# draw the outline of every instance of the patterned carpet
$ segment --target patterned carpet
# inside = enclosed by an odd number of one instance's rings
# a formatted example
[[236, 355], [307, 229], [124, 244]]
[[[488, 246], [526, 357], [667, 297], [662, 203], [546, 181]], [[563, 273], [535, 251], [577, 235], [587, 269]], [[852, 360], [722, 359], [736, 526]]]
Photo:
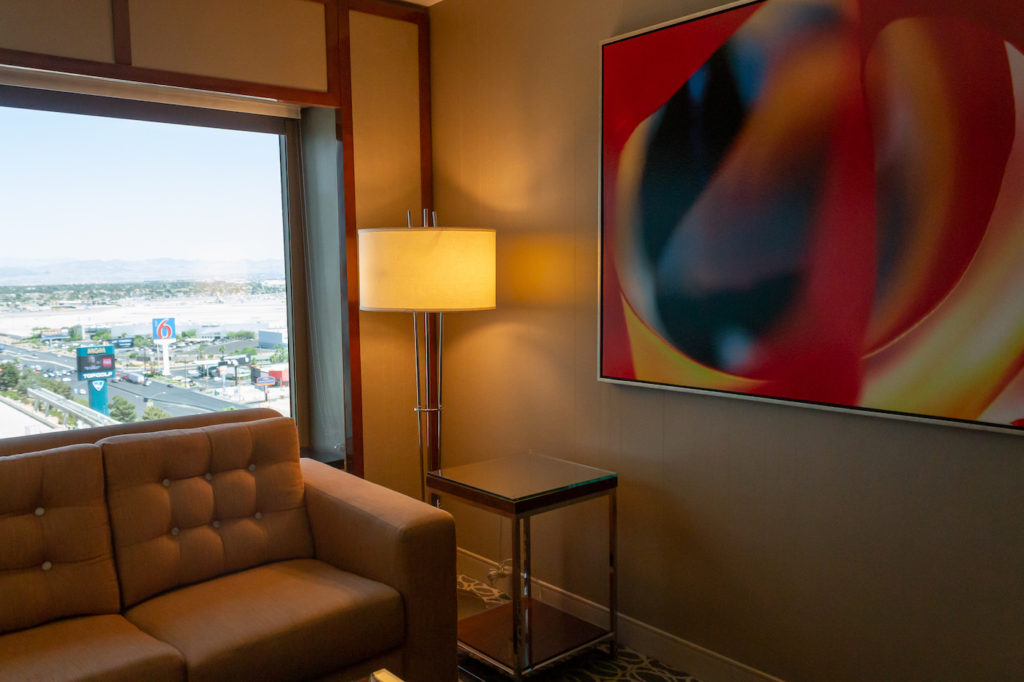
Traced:
[[[619, 646], [617, 654], [613, 659], [609, 654], [607, 645], [603, 645], [527, 678], [532, 682], [699, 682], [695, 678], [623, 646]], [[458, 596], [460, 617], [509, 601], [509, 597], [494, 587], [464, 575], [458, 575]], [[460, 660], [460, 682], [505, 682], [510, 679], [463, 656]]]

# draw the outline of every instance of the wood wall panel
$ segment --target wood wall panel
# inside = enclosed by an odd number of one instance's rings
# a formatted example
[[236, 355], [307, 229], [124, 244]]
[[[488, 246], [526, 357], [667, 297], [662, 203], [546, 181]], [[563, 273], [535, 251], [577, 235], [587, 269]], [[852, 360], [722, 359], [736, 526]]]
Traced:
[[[359, 11], [350, 11], [349, 16], [351, 47], [354, 177], [356, 227], [405, 226], [407, 209], [413, 211], [415, 224], [420, 225], [422, 200], [419, 39], [417, 24]], [[362, 380], [364, 407], [365, 474], [368, 479], [417, 497], [419, 493], [416, 430], [411, 314], [362, 312], [360, 318]]]
[[358, 228], [404, 225], [407, 208], [417, 213], [421, 206], [420, 126], [418, 36], [415, 24], [360, 12], [350, 12], [352, 67], [353, 124], [356, 137], [355, 155]]
[[163, 0], [130, 0], [130, 15], [133, 65], [138, 67], [325, 92], [328, 88], [325, 16], [325, 4], [307, 0]]
[[110, 0], [76, 0], [72, 3], [65, 0], [0, 0], [0, 48], [109, 63], [114, 62], [113, 35]]

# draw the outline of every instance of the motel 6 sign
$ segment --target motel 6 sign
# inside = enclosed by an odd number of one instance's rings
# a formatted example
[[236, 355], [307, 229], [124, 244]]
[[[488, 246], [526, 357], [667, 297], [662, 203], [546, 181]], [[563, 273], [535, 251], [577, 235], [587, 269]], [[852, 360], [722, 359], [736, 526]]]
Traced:
[[170, 341], [176, 338], [175, 325], [175, 318], [152, 318], [153, 338], [156, 341]]

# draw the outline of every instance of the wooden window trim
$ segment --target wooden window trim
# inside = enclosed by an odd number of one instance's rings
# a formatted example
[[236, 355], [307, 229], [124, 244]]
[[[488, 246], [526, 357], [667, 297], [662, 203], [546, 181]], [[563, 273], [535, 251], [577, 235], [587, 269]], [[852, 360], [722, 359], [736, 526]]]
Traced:
[[129, 0], [111, 0], [111, 9], [114, 44], [114, 60], [116, 64], [132, 65], [130, 26], [130, 15]]
[[172, 104], [30, 88], [16, 86], [0, 85], [0, 106], [42, 110], [73, 114], [81, 114], [147, 121], [259, 132], [281, 135], [285, 134], [284, 119], [273, 116]]
[[[340, 81], [339, 96], [340, 105], [335, 114], [337, 138], [341, 143], [343, 197], [345, 278], [341, 282], [342, 290], [346, 292], [349, 342], [348, 368], [349, 392], [352, 398], [348, 411], [351, 422], [351, 436], [347, 435], [345, 447], [346, 453], [345, 463], [346, 471], [361, 478], [365, 476], [364, 455], [362, 383], [359, 311], [359, 282], [353, 142], [351, 43], [349, 8], [345, 0], [341, 0], [342, 4], [336, 13], [339, 38], [338, 60]], [[332, 4], [338, 5], [338, 0], [327, 0]]]
[[0, 48], [0, 64], [82, 75], [149, 83], [199, 90], [230, 93], [248, 96], [267, 98], [302, 105], [333, 107], [338, 106], [337, 93], [316, 91], [257, 83], [138, 67], [124, 64], [97, 62], [89, 60], [57, 56]]
[[421, 24], [429, 22], [429, 15], [428, 8], [419, 5], [391, 0], [346, 0], [349, 11], [357, 11], [406, 22]]

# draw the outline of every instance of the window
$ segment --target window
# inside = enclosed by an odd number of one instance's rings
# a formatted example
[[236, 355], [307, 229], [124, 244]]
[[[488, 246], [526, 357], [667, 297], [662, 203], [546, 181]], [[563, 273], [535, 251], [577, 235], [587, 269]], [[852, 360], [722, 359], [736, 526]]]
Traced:
[[285, 225], [282, 207], [281, 138], [280, 134], [0, 106], [0, 396], [0, 438], [57, 429], [267, 405], [288, 416], [292, 411]]

